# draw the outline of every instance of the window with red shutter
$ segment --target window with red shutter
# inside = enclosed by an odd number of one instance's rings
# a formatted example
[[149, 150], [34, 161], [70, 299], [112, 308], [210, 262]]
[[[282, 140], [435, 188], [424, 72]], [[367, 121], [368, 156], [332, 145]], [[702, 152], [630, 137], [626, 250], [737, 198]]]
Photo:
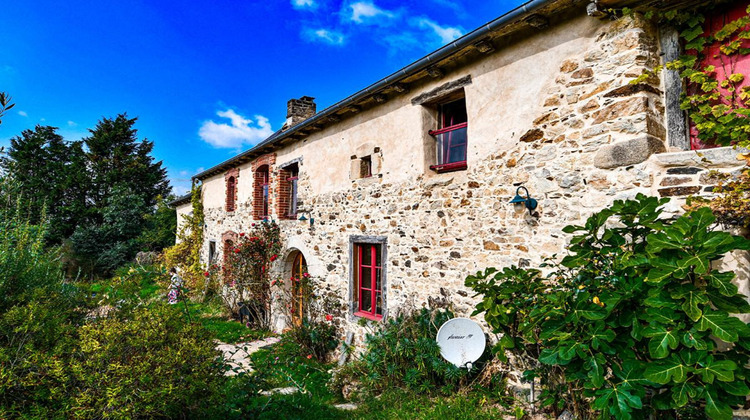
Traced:
[[[722, 41], [716, 41], [705, 46], [701, 54], [702, 58], [700, 65], [701, 70], [712, 65], [715, 69], [713, 75], [719, 83], [719, 91], [721, 96], [713, 105], [721, 103], [736, 107], [742, 101], [733, 101], [726, 96], [738, 95], [743, 86], [750, 86], [750, 55], [737, 54], [730, 56], [724, 55], [720, 49], [721, 45], [733, 40], [727, 39]], [[736, 20], [747, 14], [747, 9], [750, 1], [742, 0], [718, 8], [706, 15], [706, 20], [704, 24], [704, 37], [715, 33], [728, 23]], [[689, 127], [691, 149], [696, 150], [717, 147], [708, 140], [704, 141], [699, 138], [699, 131], [694, 123], [690, 120]], [[727, 80], [729, 76], [736, 73], [740, 73], [747, 76], [734, 93], [721, 86], [722, 81]], [[688, 85], [688, 94], [700, 93], [699, 86]], [[738, 40], [743, 43], [742, 47], [750, 49], [750, 40]], [[695, 51], [688, 51], [688, 53], [695, 53]]]

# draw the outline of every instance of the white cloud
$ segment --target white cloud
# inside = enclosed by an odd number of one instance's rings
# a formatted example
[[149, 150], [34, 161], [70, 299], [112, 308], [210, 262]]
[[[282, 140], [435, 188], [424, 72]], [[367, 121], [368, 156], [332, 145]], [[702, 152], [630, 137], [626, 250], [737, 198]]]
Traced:
[[364, 23], [369, 20], [382, 17], [385, 18], [392, 18], [396, 15], [393, 12], [381, 9], [371, 2], [363, 1], [356, 2], [349, 5], [351, 12], [350, 20], [357, 23]]
[[317, 41], [326, 43], [332, 45], [342, 45], [346, 42], [346, 37], [342, 33], [332, 30], [325, 29], [321, 28], [322, 29], [308, 29], [303, 32], [304, 37], [309, 41]]
[[24, 111], [18, 111], [18, 115], [25, 117], [28, 117], [28, 114]]
[[67, 120], [67, 125], [70, 127], [74, 127], [78, 124], [73, 121], [69, 120], [68, 122]]
[[229, 119], [229, 124], [225, 123], [218, 123], [210, 120], [204, 121], [198, 132], [201, 139], [217, 148], [227, 148], [238, 149], [245, 145], [255, 145], [269, 136], [274, 133], [269, 122], [266, 117], [259, 115], [254, 116], [255, 121], [244, 117], [238, 114], [232, 109], [228, 109], [225, 111], [218, 111], [217, 116], [224, 118]]
[[309, 9], [313, 9], [317, 7], [317, 3], [313, 0], [292, 0], [291, 2], [292, 6], [296, 9], [303, 9], [307, 8]]
[[424, 29], [429, 29], [433, 31], [440, 39], [443, 44], [448, 43], [458, 38], [463, 35], [462, 29], [454, 27], [444, 27], [439, 25], [435, 22], [427, 18], [420, 18], [415, 21], [417, 26]]

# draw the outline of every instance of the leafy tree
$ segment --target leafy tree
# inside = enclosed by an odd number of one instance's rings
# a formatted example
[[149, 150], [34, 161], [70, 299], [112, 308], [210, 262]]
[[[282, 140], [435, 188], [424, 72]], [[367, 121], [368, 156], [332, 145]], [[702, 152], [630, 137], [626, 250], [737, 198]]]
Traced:
[[85, 192], [88, 178], [85, 174], [86, 164], [83, 158], [83, 151], [79, 143], [67, 144], [57, 132], [57, 127], [37, 125], [34, 130], [24, 130], [21, 135], [11, 139], [11, 146], [6, 155], [0, 162], [0, 166], [19, 183], [19, 193], [24, 197], [29, 213], [30, 222], [35, 224], [40, 222], [40, 216], [45, 208], [50, 224], [47, 234], [47, 242], [59, 243], [73, 233], [78, 222], [78, 215], [85, 207]]
[[490, 269], [467, 278], [466, 284], [484, 297], [474, 314], [483, 313], [488, 324], [503, 336], [495, 350], [504, 359], [507, 351], [521, 360], [530, 361], [530, 376], [539, 376], [546, 388], [541, 397], [542, 404], [571, 406], [579, 419], [596, 416], [628, 419], [681, 410], [690, 405], [701, 407], [711, 419], [732, 419], [732, 406], [742, 405], [749, 393], [750, 327], [732, 314], [750, 313], [750, 306], [732, 282], [736, 273], [719, 270], [713, 263], [730, 251], [750, 248], [750, 241], [712, 228], [716, 220], [709, 209], [702, 208], [672, 220], [661, 219], [659, 207], [669, 200], [639, 195], [634, 201], [617, 201], [610, 207], [590, 217], [584, 226], [568, 226], [562, 231], [573, 234], [569, 248], [570, 254], [546, 277], [537, 269], [506, 268], [502, 271]]
[[[16, 105], [13, 103], [11, 103], [11, 98], [8, 94], [4, 92], [0, 92], [0, 118], [2, 118], [5, 112], [13, 108]], [[0, 123], [2, 122], [0, 119]]]
[[171, 191], [162, 162], [155, 162], [151, 154], [154, 144], [146, 139], [139, 141], [134, 126], [137, 118], [128, 118], [126, 114], [121, 114], [113, 119], [105, 118], [99, 121], [89, 137], [83, 139], [86, 150], [91, 186], [88, 195], [94, 208], [101, 209], [107, 206], [108, 198], [115, 188], [122, 187], [141, 197], [146, 206], [152, 207], [156, 205], [158, 197], [167, 196]]
[[144, 220], [145, 227], [138, 239], [139, 245], [139, 249], [143, 251], [160, 251], [175, 244], [177, 220], [176, 211], [167, 204], [175, 198], [171, 195], [165, 198], [159, 197], [154, 212], [146, 214]]

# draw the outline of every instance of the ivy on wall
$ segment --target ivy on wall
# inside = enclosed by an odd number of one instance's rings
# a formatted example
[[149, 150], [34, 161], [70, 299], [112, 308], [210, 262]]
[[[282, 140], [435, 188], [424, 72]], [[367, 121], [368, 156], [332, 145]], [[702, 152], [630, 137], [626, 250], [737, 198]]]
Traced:
[[183, 216], [184, 221], [180, 225], [177, 235], [177, 244], [164, 250], [162, 257], [164, 265], [170, 268], [175, 267], [179, 268], [182, 276], [190, 289], [200, 285], [203, 278], [203, 268], [200, 261], [200, 253], [203, 242], [203, 238], [204, 214], [200, 187], [193, 185], [191, 192], [192, 213]]

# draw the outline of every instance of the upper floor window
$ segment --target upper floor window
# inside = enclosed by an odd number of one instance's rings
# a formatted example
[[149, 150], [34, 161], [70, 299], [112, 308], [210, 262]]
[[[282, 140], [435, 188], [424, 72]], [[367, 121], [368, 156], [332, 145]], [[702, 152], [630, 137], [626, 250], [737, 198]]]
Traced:
[[237, 185], [238, 171], [235, 167], [235, 169], [231, 170], [225, 174], [226, 190], [226, 199], [225, 208], [227, 212], [231, 212], [235, 211], [236, 207]]
[[360, 158], [360, 178], [367, 178], [372, 177], [372, 157], [370, 155]]
[[428, 133], [436, 139], [436, 164], [429, 167], [438, 172], [446, 172], [456, 170], [461, 170], [467, 167], [466, 161], [467, 151], [467, 132], [468, 122], [465, 97], [442, 103], [438, 105], [438, 129]]
[[270, 200], [269, 179], [269, 169], [268, 165], [263, 165], [254, 171], [254, 179], [255, 183], [254, 188], [253, 201], [254, 219], [263, 219], [269, 216], [269, 204]]
[[280, 218], [296, 219], [298, 209], [298, 191], [299, 169], [299, 163], [296, 162], [282, 167], [278, 170], [278, 187], [277, 212]]

